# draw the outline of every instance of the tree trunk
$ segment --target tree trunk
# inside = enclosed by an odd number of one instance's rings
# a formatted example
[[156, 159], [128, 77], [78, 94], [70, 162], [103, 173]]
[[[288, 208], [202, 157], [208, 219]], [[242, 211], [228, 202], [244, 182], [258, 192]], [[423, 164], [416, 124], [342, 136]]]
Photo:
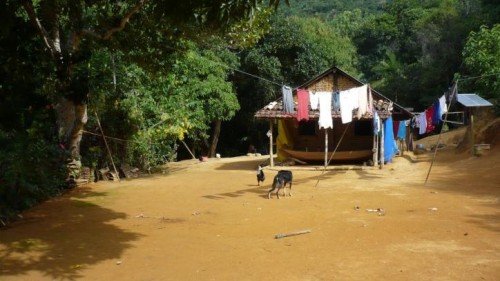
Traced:
[[212, 132], [212, 136], [209, 151], [209, 157], [215, 157], [216, 153], [217, 146], [221, 130], [221, 120], [216, 120], [214, 123], [214, 127]]
[[72, 159], [80, 160], [80, 144], [82, 137], [83, 129], [88, 120], [87, 111], [87, 105], [83, 103], [78, 103], [62, 97], [56, 108], [59, 131], [59, 137], [61, 142], [70, 153]]

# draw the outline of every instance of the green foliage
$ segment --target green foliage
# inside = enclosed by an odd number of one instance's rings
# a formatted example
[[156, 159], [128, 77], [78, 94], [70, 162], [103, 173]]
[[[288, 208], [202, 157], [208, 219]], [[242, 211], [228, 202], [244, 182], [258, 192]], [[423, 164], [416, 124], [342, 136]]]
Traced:
[[17, 214], [41, 201], [61, 192], [66, 175], [65, 165], [66, 155], [63, 149], [58, 146], [55, 116], [50, 98], [44, 94], [46, 89], [50, 87], [50, 76], [44, 79], [42, 75], [51, 69], [45, 58], [35, 55], [33, 49], [41, 48], [39, 42], [33, 39], [34, 34], [22, 19], [15, 16], [18, 4], [11, 1], [6, 2], [2, 1], [0, 5], [0, 14], [2, 18], [2, 24], [0, 30], [0, 226], [15, 218]]
[[233, 46], [248, 46], [257, 41], [267, 30], [270, 11], [285, 1], [137, 1], [133, 0], [117, 1], [102, 0], [92, 1], [29, 0], [25, 1], [0, 0], [0, 14], [2, 21], [0, 28], [0, 154], [0, 216], [2, 220], [60, 191], [66, 172], [62, 167], [67, 155], [61, 155], [55, 117], [54, 106], [63, 96], [76, 105], [88, 104], [88, 132], [84, 132], [81, 149], [84, 164], [93, 167], [105, 166], [108, 158], [97, 124], [98, 117], [106, 135], [118, 138], [109, 141], [113, 156], [120, 162], [126, 161], [147, 168], [175, 159], [176, 140], [188, 137], [194, 140], [206, 140], [211, 122], [231, 119], [239, 108], [232, 85], [227, 81], [232, 70], [226, 66], [237, 67], [236, 57], [221, 46], [220, 41], [210, 47], [197, 48], [192, 42], [203, 42], [217, 34], [225, 34], [233, 40]]
[[484, 98], [492, 100], [498, 112], [500, 112], [500, 39], [500, 24], [496, 24], [491, 29], [486, 26], [482, 26], [479, 31], [470, 33], [463, 51], [464, 61], [467, 69], [471, 76], [476, 76], [477, 78], [464, 81], [466, 87], [474, 90]]
[[271, 31], [262, 38], [256, 46], [243, 51], [241, 56], [242, 70], [249, 74], [235, 73], [234, 82], [238, 90], [238, 99], [242, 108], [234, 120], [226, 125], [221, 141], [225, 149], [226, 155], [236, 150], [228, 148], [238, 147], [239, 153], [246, 152], [249, 142], [260, 148], [265, 141], [265, 133], [268, 128], [267, 124], [261, 128], [260, 124], [256, 124], [253, 116], [256, 110], [281, 95], [280, 83], [295, 87], [305, 82], [333, 65], [341, 67], [354, 74], [358, 73], [354, 67], [356, 63], [356, 50], [351, 40], [345, 35], [339, 32], [337, 27], [330, 23], [318, 18], [307, 18], [293, 17], [281, 18], [277, 16], [273, 18]]
[[[182, 50], [161, 56], [166, 66], [160, 73], [143, 67], [122, 53], [104, 50], [96, 51], [89, 62], [88, 72], [93, 98], [89, 100], [90, 117], [87, 128], [100, 135], [93, 112], [98, 111], [105, 134], [127, 140], [127, 142], [109, 141], [116, 157], [115, 162], [126, 162], [147, 169], [176, 159], [177, 141], [188, 137], [198, 148], [210, 138], [210, 124], [216, 120], [230, 120], [239, 108], [232, 84], [227, 81], [232, 68], [237, 66], [236, 56], [225, 48], [220, 39], [213, 37], [206, 41], [205, 46], [198, 47], [192, 42], [184, 41]], [[88, 135], [83, 148], [83, 158], [96, 158], [88, 164], [106, 165], [108, 156], [103, 146], [98, 152], [95, 148], [103, 145], [98, 138], [92, 140]]]
[[335, 16], [333, 19], [329, 19], [328, 22], [332, 22], [331, 23], [337, 34], [348, 37], [349, 38], [353, 38], [359, 31], [362, 26], [366, 20], [365, 17], [360, 9], [357, 8], [353, 10], [344, 11]]
[[371, 0], [351, 0], [347, 1], [343, 0], [331, 0], [327, 1], [321, 0], [304, 0], [300, 1], [290, 1], [290, 8], [283, 8], [279, 10], [279, 13], [288, 16], [311, 17], [318, 17], [323, 19], [334, 18], [340, 13], [353, 10], [358, 9], [366, 13], [376, 13], [380, 11], [385, 4], [392, 1], [382, 0], [375, 1]]
[[411, 106], [418, 110], [424, 109], [451, 84], [454, 74], [460, 70], [462, 63], [461, 51], [465, 43], [465, 38], [470, 31], [477, 27], [481, 19], [480, 1], [476, 0], [467, 1], [449, 0], [444, 1], [432, 0], [421, 1], [413, 0], [396, 0], [386, 5], [384, 13], [373, 16], [360, 28], [355, 37], [355, 41], [360, 54], [359, 65], [362, 72], [366, 74], [367, 79], [377, 85], [377, 89], [392, 98], [405, 105]]
[[265, 34], [269, 32], [270, 28], [270, 21], [269, 21], [274, 9], [268, 8], [257, 7], [254, 17], [250, 19], [245, 19], [238, 22], [230, 26], [228, 31], [225, 36], [233, 48], [241, 49], [250, 47], [256, 44]]
[[39, 124], [34, 124], [34, 126], [28, 129], [28, 133], [23, 133], [12, 131], [8, 132], [0, 130], [0, 220], [5, 223], [11, 220], [21, 211], [31, 207], [40, 202], [60, 193], [64, 187], [64, 181], [66, 173], [65, 162], [67, 156], [63, 150], [53, 142], [47, 141], [38, 135], [45, 133], [38, 128]]
[[265, 56], [277, 58], [280, 63], [282, 76], [286, 79], [285, 83], [297, 85], [304, 82], [311, 77], [333, 65], [336, 65], [348, 70], [354, 70], [355, 60], [355, 48], [350, 39], [337, 33], [333, 27], [320, 19], [306, 19], [295, 17], [290, 17], [285, 19], [276, 18], [272, 30], [262, 41], [256, 49], [262, 49]]

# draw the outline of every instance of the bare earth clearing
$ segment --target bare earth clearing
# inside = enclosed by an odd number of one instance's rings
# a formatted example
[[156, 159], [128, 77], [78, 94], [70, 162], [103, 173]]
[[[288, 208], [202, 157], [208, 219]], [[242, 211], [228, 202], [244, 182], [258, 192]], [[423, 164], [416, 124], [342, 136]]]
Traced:
[[[500, 150], [497, 146], [481, 157], [474, 157], [468, 152], [459, 152], [449, 147], [439, 151], [428, 182], [424, 185], [432, 154], [414, 155], [410, 153], [398, 158], [383, 169], [333, 170], [326, 171], [293, 167], [294, 178], [293, 197], [267, 200], [267, 192], [276, 170], [265, 169], [267, 178], [262, 188], [257, 185], [255, 168], [267, 157], [244, 156], [233, 158], [214, 159], [204, 162], [190, 160], [170, 164], [166, 174], [113, 183], [97, 183], [78, 188], [61, 197], [48, 201], [25, 213], [23, 219], [0, 231], [0, 280], [292, 280], [500, 280]], [[275, 234], [311, 229], [311, 233], [275, 240]], [[365, 210], [383, 208], [384, 215]]]

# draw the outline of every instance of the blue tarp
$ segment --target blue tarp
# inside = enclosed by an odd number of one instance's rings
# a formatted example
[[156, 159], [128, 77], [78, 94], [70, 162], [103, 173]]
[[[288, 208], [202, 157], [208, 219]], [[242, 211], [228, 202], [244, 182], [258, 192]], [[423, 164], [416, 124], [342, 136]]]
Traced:
[[398, 150], [395, 139], [393, 129], [393, 122], [392, 117], [389, 117], [384, 123], [384, 131], [385, 135], [384, 136], [384, 163], [391, 162], [393, 158]]

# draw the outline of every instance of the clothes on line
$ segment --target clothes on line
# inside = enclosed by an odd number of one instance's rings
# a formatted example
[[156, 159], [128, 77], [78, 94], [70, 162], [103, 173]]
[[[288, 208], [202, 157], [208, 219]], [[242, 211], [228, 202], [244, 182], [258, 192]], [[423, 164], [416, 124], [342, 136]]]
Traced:
[[441, 110], [439, 102], [439, 100], [438, 100], [433, 103], [433, 117], [432, 122], [433, 120], [433, 125], [438, 125], [441, 120]]
[[319, 95], [320, 116], [319, 119], [318, 124], [320, 129], [322, 128], [326, 129], [329, 128], [333, 128], [333, 121], [331, 113], [332, 96], [331, 93], [327, 92], [320, 92]]
[[416, 127], [419, 128], [419, 134], [423, 134], [427, 133], [432, 132], [441, 121], [443, 121], [443, 117], [448, 111], [447, 102], [451, 102], [451, 99], [449, 97], [453, 95], [453, 92], [444, 94], [434, 102], [424, 111], [420, 113], [416, 119]]
[[312, 110], [317, 110], [319, 102], [319, 95], [317, 93], [310, 91], [310, 105]]
[[442, 95], [439, 99], [440, 108], [441, 114], [441, 121], [442, 119], [442, 115], [447, 113], [448, 111], [447, 105], [446, 103], [446, 99], [445, 95]]
[[406, 121], [399, 121], [399, 127], [397, 135], [397, 139], [402, 140], [404, 140], [406, 137]]
[[427, 122], [426, 113], [425, 111], [421, 113], [420, 113], [418, 117], [417, 124], [418, 129], [419, 127], [419, 134], [425, 134], [427, 129]]
[[283, 103], [283, 111], [286, 113], [293, 113], [294, 111], [294, 104], [292, 92], [292, 88], [288, 86], [284, 86], [282, 87]]
[[309, 120], [309, 100], [310, 96], [308, 91], [304, 89], [298, 89], [297, 92], [297, 99], [298, 103], [297, 114], [297, 119], [298, 121], [305, 120], [305, 121]]
[[426, 133], [432, 132], [433, 131], [435, 126], [434, 127], [433, 122], [434, 108], [435, 107], [431, 106], [426, 110], [426, 121], [427, 125], [426, 129]]
[[380, 133], [382, 127], [381, 126], [381, 121], [377, 112], [378, 111], [374, 111], [373, 122], [374, 134], [376, 134], [376, 135]]
[[338, 92], [333, 92], [332, 97], [332, 103], [333, 111], [335, 112], [339, 112], [340, 110], [340, 103], [339, 92], [337, 91]]
[[394, 119], [393, 124], [393, 132], [394, 136], [397, 136], [398, 135], [399, 127], [399, 121], [395, 121]]
[[[298, 121], [309, 119], [309, 110], [320, 110], [320, 128], [333, 128], [332, 110], [340, 113], [343, 125], [352, 121], [354, 112], [359, 120], [368, 112], [373, 112], [373, 98], [371, 94], [371, 88], [367, 85], [361, 86], [352, 88], [347, 90], [336, 92], [319, 91], [319, 92], [308, 91], [307, 89], [297, 89], [297, 109], [296, 116]], [[294, 104], [292, 88], [288, 86], [283, 86], [282, 91], [283, 113], [294, 114]]]
[[[362, 88], [367, 89], [363, 87], [355, 87], [357, 88], [352, 88], [348, 90], [342, 91], [339, 92], [340, 106], [341, 115], [342, 123], [344, 124], [348, 123], [352, 121], [353, 110], [358, 109], [359, 107], [359, 100], [360, 100], [359, 96]], [[365, 94], [366, 96], [366, 91]]]
[[358, 104], [357, 118], [359, 119], [364, 115], [365, 115], [368, 109], [368, 97], [367, 95], [368, 91], [368, 87], [367, 85], [363, 85], [363, 86], [356, 88], [355, 87], [358, 100], [357, 104]]

